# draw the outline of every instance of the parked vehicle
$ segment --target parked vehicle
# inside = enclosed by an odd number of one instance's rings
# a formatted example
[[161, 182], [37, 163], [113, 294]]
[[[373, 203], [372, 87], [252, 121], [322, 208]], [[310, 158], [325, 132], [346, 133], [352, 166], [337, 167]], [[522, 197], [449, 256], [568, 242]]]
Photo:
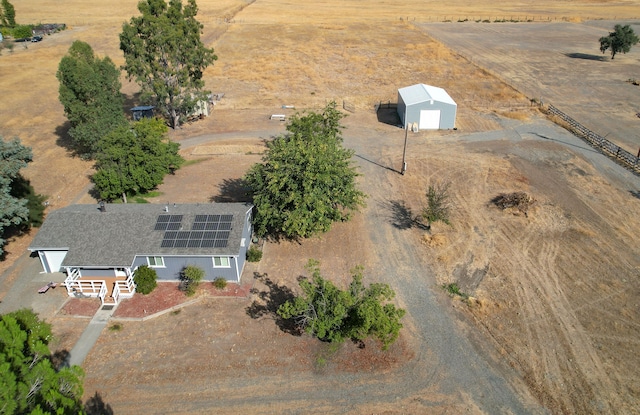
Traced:
[[43, 40], [43, 37], [38, 35], [37, 36], [33, 36], [31, 39], [31, 42], [39, 42]]

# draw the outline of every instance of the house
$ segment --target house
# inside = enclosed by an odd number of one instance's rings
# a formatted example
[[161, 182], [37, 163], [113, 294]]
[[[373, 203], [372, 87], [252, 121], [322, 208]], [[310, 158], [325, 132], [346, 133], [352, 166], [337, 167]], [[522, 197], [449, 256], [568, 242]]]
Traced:
[[66, 273], [65, 285], [70, 296], [84, 296], [99, 297], [103, 303], [117, 303], [119, 299], [133, 296], [135, 289], [133, 274], [139, 266], [146, 265], [157, 271], [158, 281], [179, 281], [182, 269], [190, 264], [204, 269], [206, 281], [221, 277], [230, 282], [239, 282], [246, 259], [246, 255], [252, 232], [251, 218], [252, 206], [244, 203], [194, 204], [102, 204], [98, 205], [72, 205], [49, 213], [29, 248], [30, 252], [38, 254], [45, 273], [62, 272]]
[[397, 110], [404, 128], [411, 128], [415, 124], [419, 130], [432, 129], [451, 129], [455, 128], [457, 105], [444, 89], [424, 84], [418, 84], [398, 89], [398, 105]]

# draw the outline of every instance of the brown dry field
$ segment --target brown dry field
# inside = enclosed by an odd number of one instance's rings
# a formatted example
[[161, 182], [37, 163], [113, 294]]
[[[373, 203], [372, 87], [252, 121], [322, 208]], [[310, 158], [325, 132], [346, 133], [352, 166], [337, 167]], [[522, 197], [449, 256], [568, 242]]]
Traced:
[[[452, 182], [455, 209], [451, 227], [435, 226], [431, 234], [412, 228], [410, 236], [434, 272], [437, 285], [455, 281], [478, 300], [470, 307], [452, 299], [464, 327], [475, 327], [489, 349], [521, 374], [531, 394], [553, 413], [637, 413], [640, 394], [638, 339], [640, 323], [637, 235], [640, 230], [637, 200], [607, 179], [577, 153], [554, 143], [463, 142], [436, 135], [412, 149], [411, 173], [402, 180], [397, 176], [384, 183], [416, 213], [424, 203], [423, 189], [430, 179], [445, 178]], [[524, 97], [416, 29], [406, 20], [431, 21], [453, 16], [537, 15], [578, 22], [585, 19], [638, 15], [637, 2], [607, 1], [473, 2], [421, 2], [413, 5], [383, 0], [365, 8], [360, 1], [326, 1], [300, 4], [281, 0], [247, 1], [200, 1], [199, 19], [205, 26], [203, 39], [216, 50], [220, 60], [204, 74], [208, 89], [226, 94], [211, 118], [171, 133], [176, 140], [221, 132], [247, 132], [245, 143], [253, 151], [260, 141], [251, 139], [250, 131], [274, 129], [265, 119], [283, 104], [316, 109], [331, 100], [348, 100], [358, 108], [349, 131], [356, 131], [357, 121], [376, 124], [371, 109], [377, 101], [395, 100], [398, 86], [422, 82], [443, 86], [458, 101], [471, 94], [484, 104], [460, 108], [458, 126], [464, 132], [498, 130], [497, 113], [528, 123], [538, 115], [508, 110], [525, 102]], [[105, 333], [85, 363], [87, 398], [97, 392], [120, 413], [136, 411], [125, 407], [127, 384], [168, 385], [187, 372], [196, 384], [206, 383], [207, 373], [230, 379], [239, 371], [256, 370], [250, 376], [279, 372], [285, 377], [308, 373], [344, 373], [353, 370], [399, 375], [413, 357], [414, 333], [409, 329], [387, 355], [368, 347], [365, 354], [349, 346], [329, 358], [327, 367], [316, 364], [327, 352], [309, 339], [287, 336], [268, 319], [246, 319], [247, 301], [210, 301], [143, 323], [125, 321], [123, 330]], [[38, 192], [48, 195], [52, 209], [88, 199], [90, 163], [71, 157], [62, 144], [67, 142], [64, 114], [57, 98], [56, 66], [74, 40], [88, 41], [99, 56], [107, 55], [121, 65], [117, 36], [123, 22], [136, 13], [136, 1], [89, 2], [76, 0], [63, 4], [42, 0], [13, 0], [19, 22], [66, 22], [70, 29], [0, 56], [0, 134], [6, 138], [17, 136], [34, 149], [34, 161], [24, 172]], [[308, 257], [320, 258], [328, 275], [339, 280], [355, 263], [374, 268], [373, 249], [354, 236], [367, 233], [364, 214], [334, 228], [328, 235], [299, 244], [268, 244], [258, 272], [267, 272], [278, 286], [293, 287]], [[219, 196], [223, 181], [240, 177], [259, 156], [239, 153], [210, 156], [215, 151], [202, 146], [183, 150], [186, 158], [205, 158], [168, 178], [157, 201], [194, 202]], [[527, 190], [537, 201], [528, 217], [505, 214], [487, 204], [499, 192]], [[424, 391], [432, 413], [479, 412], [470, 400]], [[53, 320], [61, 349], [69, 348], [87, 320], [62, 316]], [[402, 400], [403, 410], [391, 406], [350, 408], [350, 413], [418, 413], [422, 405]], [[26, 250], [30, 236], [9, 243], [2, 273]], [[204, 350], [206, 366], [191, 358], [176, 340], [188, 338]], [[375, 157], [386, 166], [395, 160], [392, 148], [383, 146]], [[262, 412], [305, 412], [294, 404]], [[123, 91], [131, 101], [137, 87], [123, 80]], [[379, 135], [398, 133], [391, 126], [371, 127]], [[112, 369], [117, 359], [127, 366], [125, 372]], [[152, 386], [133, 391], [154, 396]], [[366, 214], [375, 212], [376, 201], [370, 201]], [[255, 281], [257, 289], [265, 289], [264, 281]], [[297, 358], [299, 370], [289, 369]], [[367, 369], [361, 364], [368, 359], [373, 362]], [[486, 102], [496, 103], [487, 111]]]

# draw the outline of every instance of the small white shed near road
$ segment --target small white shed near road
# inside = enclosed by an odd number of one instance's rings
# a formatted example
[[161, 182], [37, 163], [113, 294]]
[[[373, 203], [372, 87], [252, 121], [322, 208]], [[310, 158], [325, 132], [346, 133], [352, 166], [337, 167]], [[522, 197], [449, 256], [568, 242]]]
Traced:
[[411, 86], [398, 89], [398, 105], [397, 110], [404, 128], [411, 127], [415, 122], [418, 126], [419, 130], [450, 129], [455, 128], [457, 105], [445, 90], [441, 88], [424, 84], [417, 84]]

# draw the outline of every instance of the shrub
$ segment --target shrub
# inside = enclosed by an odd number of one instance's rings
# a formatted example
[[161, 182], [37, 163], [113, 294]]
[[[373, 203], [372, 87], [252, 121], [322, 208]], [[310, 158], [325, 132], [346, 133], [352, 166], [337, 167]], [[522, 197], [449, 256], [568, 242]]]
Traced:
[[433, 222], [440, 221], [450, 225], [449, 218], [450, 211], [449, 196], [449, 192], [450, 182], [433, 185], [429, 185], [426, 195], [427, 197], [427, 207], [423, 208], [422, 216], [427, 220], [429, 228]]
[[204, 277], [204, 270], [196, 266], [188, 265], [182, 270], [180, 278], [182, 282], [180, 285], [180, 289], [188, 296], [194, 295], [200, 283]]
[[263, 254], [261, 250], [255, 247], [251, 247], [247, 252], [247, 260], [250, 262], [259, 262], [261, 259]]
[[222, 277], [217, 277], [213, 282], [214, 287], [218, 289], [222, 289], [226, 288], [227, 284], [227, 280]]
[[157, 286], [157, 274], [155, 270], [145, 265], [141, 265], [143, 266], [138, 267], [134, 273], [134, 281], [136, 285], [136, 291], [144, 295], [151, 293]]

